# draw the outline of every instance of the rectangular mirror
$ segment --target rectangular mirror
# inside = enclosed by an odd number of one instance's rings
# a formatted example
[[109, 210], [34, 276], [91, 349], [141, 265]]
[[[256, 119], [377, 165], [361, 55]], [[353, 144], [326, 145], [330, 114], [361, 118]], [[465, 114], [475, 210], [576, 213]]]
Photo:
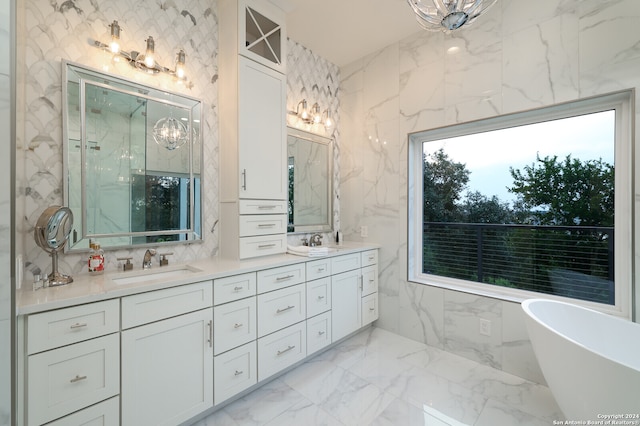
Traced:
[[74, 213], [74, 224], [66, 250], [85, 250], [89, 248], [89, 239], [97, 239], [102, 248], [128, 247], [136, 245], [189, 242], [201, 241], [201, 167], [202, 148], [200, 127], [202, 108], [200, 100], [156, 89], [109, 75], [65, 61], [64, 65], [63, 116], [64, 160], [64, 202]]
[[333, 174], [332, 170], [333, 148], [331, 139], [318, 135], [289, 127], [287, 142], [289, 187], [288, 192], [288, 229], [289, 233], [302, 232], [328, 232], [332, 230], [332, 219], [333, 215], [332, 200], [332, 188]]

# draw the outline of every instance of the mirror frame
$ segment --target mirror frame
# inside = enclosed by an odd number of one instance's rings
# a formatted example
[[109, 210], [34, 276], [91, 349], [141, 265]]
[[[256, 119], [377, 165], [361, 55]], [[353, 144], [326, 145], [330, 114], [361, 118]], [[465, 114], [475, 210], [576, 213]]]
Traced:
[[[327, 191], [327, 209], [328, 215], [327, 222], [311, 225], [303, 225], [287, 224], [288, 234], [290, 235], [307, 233], [312, 232], [333, 232], [333, 185], [334, 181], [333, 162], [333, 139], [325, 136], [288, 126], [287, 129], [287, 147], [289, 143], [289, 137], [293, 137], [328, 146], [327, 165], [327, 174], [328, 178]], [[289, 200], [287, 200], [287, 207], [289, 204]], [[289, 156], [287, 148], [287, 157]]]
[[[189, 228], [154, 231], [144, 231], [88, 234], [86, 225], [87, 215], [86, 196], [86, 150], [80, 150], [82, 168], [80, 172], [80, 177], [82, 190], [80, 223], [82, 231], [78, 243], [84, 240], [117, 237], [134, 237], [172, 235], [184, 235], [185, 239], [173, 241], [132, 243], [116, 245], [102, 245], [102, 249], [111, 250], [127, 248], [199, 243], [203, 242], [202, 232], [204, 212], [203, 169], [203, 140], [202, 136], [203, 120], [203, 102], [199, 99], [186, 95], [146, 85], [120, 76], [109, 74], [99, 70], [66, 60], [62, 60], [62, 73], [63, 141], [63, 204], [69, 208], [69, 122], [69, 83], [72, 72], [77, 76], [81, 86], [89, 84], [142, 98], [163, 104], [189, 109], [190, 121], [200, 120], [199, 131], [190, 132], [189, 169], [189, 180], [192, 186], [189, 196], [189, 202], [192, 207], [189, 212]], [[86, 145], [86, 127], [84, 123], [86, 99], [80, 94], [80, 130], [81, 146]], [[199, 192], [199, 205], [200, 233], [196, 232], [196, 212], [195, 205], [196, 191], [195, 178], [196, 174], [200, 177]], [[64, 252], [80, 252], [89, 251], [88, 247], [74, 247], [70, 244], [65, 244]], [[194, 151], [199, 157], [199, 173], [195, 174]], [[185, 100], [181, 103], [175, 98]], [[198, 108], [197, 115], [192, 114]], [[190, 144], [197, 145], [197, 150]]]

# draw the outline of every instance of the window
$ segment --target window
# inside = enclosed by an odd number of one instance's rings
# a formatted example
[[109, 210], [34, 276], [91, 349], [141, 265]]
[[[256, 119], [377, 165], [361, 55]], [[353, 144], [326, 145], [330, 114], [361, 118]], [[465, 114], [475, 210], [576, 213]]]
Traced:
[[409, 194], [409, 280], [512, 300], [523, 300], [530, 297], [564, 298], [629, 317], [629, 301], [632, 277], [632, 145], [632, 92], [623, 92], [524, 112], [410, 134]]

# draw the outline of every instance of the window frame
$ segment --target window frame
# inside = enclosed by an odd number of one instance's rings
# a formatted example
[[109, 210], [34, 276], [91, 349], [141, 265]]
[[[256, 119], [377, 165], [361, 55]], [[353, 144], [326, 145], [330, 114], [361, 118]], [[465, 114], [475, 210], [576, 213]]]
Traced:
[[[565, 301], [627, 318], [632, 317], [632, 290], [635, 285], [633, 270], [635, 256], [634, 227], [635, 211], [634, 207], [635, 181], [634, 169], [635, 161], [634, 118], [635, 90], [631, 89], [528, 110], [502, 115], [408, 134], [408, 202], [407, 281], [514, 302], [521, 302], [530, 298], [545, 298]], [[615, 210], [614, 229], [615, 305], [610, 305], [559, 296], [422, 273], [423, 237], [423, 143], [443, 139], [485, 132], [604, 111], [615, 109], [615, 131], [614, 154], [615, 176]]]

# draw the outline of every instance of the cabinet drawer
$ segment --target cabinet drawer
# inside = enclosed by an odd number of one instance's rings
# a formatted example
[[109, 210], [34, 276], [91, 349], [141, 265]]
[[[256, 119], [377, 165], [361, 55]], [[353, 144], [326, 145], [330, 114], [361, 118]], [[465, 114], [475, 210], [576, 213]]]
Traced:
[[286, 233], [281, 235], [273, 235], [250, 237], [243, 237], [239, 238], [239, 258], [244, 259], [269, 255], [285, 253], [286, 251]]
[[361, 258], [360, 253], [355, 253], [353, 254], [339, 256], [331, 258], [331, 273], [336, 274], [360, 268], [361, 264]]
[[278, 215], [245, 215], [239, 217], [239, 236], [243, 237], [265, 235], [286, 233], [288, 219], [287, 215], [280, 214]]
[[262, 337], [277, 330], [281, 329], [298, 322], [303, 321], [306, 317], [306, 297], [305, 284], [301, 284], [291, 287], [263, 294], [258, 296], [258, 336]]
[[282, 267], [259, 271], [257, 273], [257, 286], [258, 294], [283, 288], [289, 286], [305, 282], [305, 264], [303, 263]]
[[213, 288], [211, 280], [198, 283], [186, 285], [129, 296], [122, 298], [122, 328], [125, 329], [206, 308], [212, 306], [213, 300]]
[[224, 401], [257, 383], [257, 355], [256, 342], [252, 342], [217, 356], [214, 359], [214, 389], [215, 405], [219, 404]]
[[217, 279], [213, 280], [214, 292], [214, 305], [217, 305], [256, 295], [256, 273], [248, 273], [245, 274]]
[[362, 268], [362, 297], [378, 291], [378, 280], [377, 265], [373, 265]]
[[47, 426], [119, 426], [120, 422], [119, 398], [117, 396], [62, 418], [56, 421], [47, 424]]
[[370, 250], [361, 253], [361, 263], [363, 267], [366, 266], [373, 265], [378, 263], [378, 250]]
[[328, 258], [324, 259], [312, 261], [306, 263], [306, 279], [309, 281], [330, 276], [331, 274], [331, 259]]
[[256, 298], [253, 297], [214, 307], [214, 355], [220, 354], [257, 338], [256, 327]]
[[261, 381], [303, 359], [306, 355], [306, 322], [302, 322], [262, 338], [258, 339], [258, 380]]
[[42, 351], [59, 347], [119, 331], [119, 300], [115, 299], [102, 302], [87, 304], [28, 316], [27, 320], [28, 326], [27, 344], [29, 355]]
[[365, 326], [378, 319], [378, 293], [374, 293], [369, 295], [362, 298], [362, 326]]
[[307, 317], [311, 317], [327, 311], [331, 309], [331, 279], [329, 277], [321, 279], [306, 282], [307, 308]]
[[239, 201], [239, 214], [243, 215], [250, 214], [287, 214], [287, 202], [284, 200], [250, 200], [244, 199]]
[[112, 334], [98, 338], [29, 356], [28, 360], [27, 399], [29, 425], [39, 425], [119, 394], [120, 363], [119, 334]]
[[331, 312], [326, 312], [307, 320], [307, 354], [311, 354], [331, 344]]

